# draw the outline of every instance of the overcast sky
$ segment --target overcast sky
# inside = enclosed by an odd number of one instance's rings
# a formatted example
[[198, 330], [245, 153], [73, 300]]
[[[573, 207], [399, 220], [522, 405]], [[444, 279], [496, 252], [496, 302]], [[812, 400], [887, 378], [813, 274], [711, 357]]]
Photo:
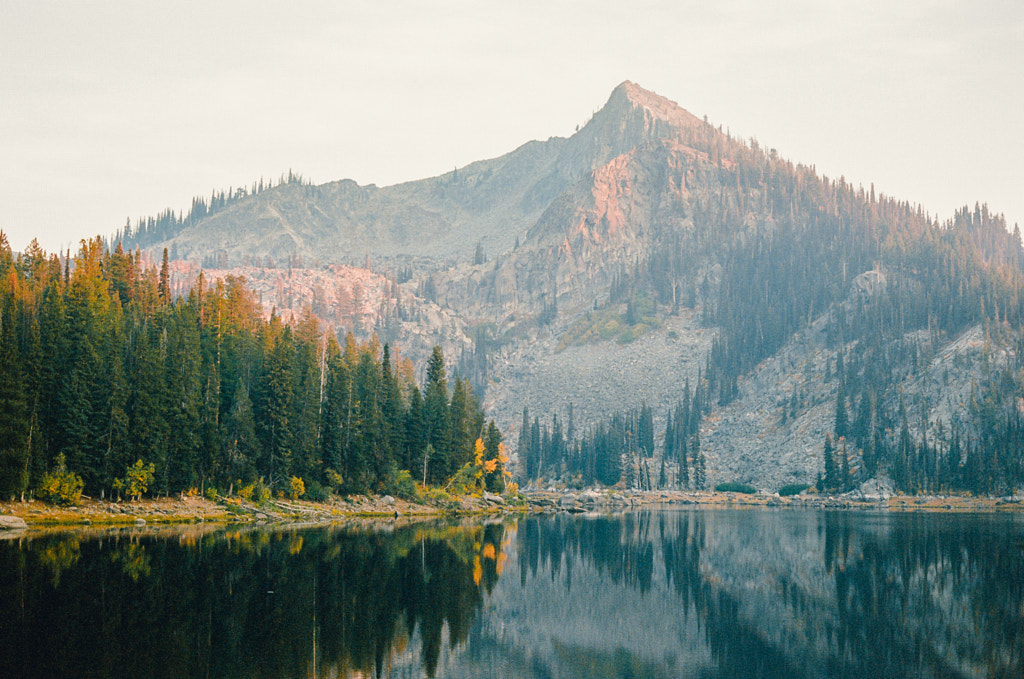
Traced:
[[96, 234], [109, 235], [125, 222], [169, 208], [188, 210], [192, 197], [295, 171], [319, 183], [345, 178], [381, 186], [436, 175], [473, 161], [503, 154], [529, 140], [569, 135], [602, 106], [617, 83], [630, 79], [741, 137], [752, 137], [786, 157], [917, 204], [944, 220], [960, 205], [982, 202], [1024, 227], [1024, 3], [1019, 0], [895, 0], [765, 2], [761, 0], [565, 2], [555, 0], [372, 2], [184, 2], [0, 0], [0, 227], [18, 251], [35, 236], [48, 251]]

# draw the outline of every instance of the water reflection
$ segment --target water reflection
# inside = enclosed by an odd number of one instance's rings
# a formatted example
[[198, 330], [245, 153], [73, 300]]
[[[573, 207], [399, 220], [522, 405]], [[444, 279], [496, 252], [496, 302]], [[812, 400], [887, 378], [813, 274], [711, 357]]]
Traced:
[[435, 524], [391, 530], [310, 530], [290, 532], [239, 531], [171, 539], [129, 535], [82, 541], [72, 536], [48, 537], [0, 545], [0, 657], [0, 676], [278, 677], [387, 675], [395, 661], [421, 667], [433, 677], [444, 642], [453, 647], [464, 642], [477, 610], [500, 576], [507, 544], [505, 523]]
[[[533, 661], [549, 676], [840, 677], [1024, 677], [1024, 529], [1018, 517], [750, 511], [710, 512], [640, 512], [617, 517], [532, 519], [520, 523], [517, 554], [522, 595], [545, 590], [548, 599], [543, 605], [510, 603], [501, 615], [524, 616], [546, 631], [532, 635]], [[622, 628], [644, 630], [642, 634], [622, 633]], [[592, 609], [609, 624], [593, 619]], [[614, 610], [603, 605], [602, 600], [614, 602]]]
[[564, 515], [489, 522], [442, 522], [402, 527], [288, 530], [185, 531], [166, 536], [131, 532], [94, 538], [70, 535], [0, 542], [0, 676], [306, 677], [310, 676], [583, 677], [1024, 677], [1024, 525], [1014, 516], [956, 516], [754, 511], [652, 512], [593, 517]]

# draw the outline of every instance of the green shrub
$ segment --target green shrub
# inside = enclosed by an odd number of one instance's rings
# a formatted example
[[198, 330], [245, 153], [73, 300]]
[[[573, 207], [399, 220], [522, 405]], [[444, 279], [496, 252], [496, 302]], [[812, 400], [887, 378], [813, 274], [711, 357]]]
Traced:
[[217, 501], [219, 494], [216, 488], [212, 486], [208, 486], [205, 490], [204, 494], [207, 499], [213, 501]]
[[325, 479], [328, 484], [328, 490], [331, 492], [337, 493], [344, 484], [344, 479], [341, 474], [332, 469], [325, 469]]
[[240, 497], [257, 505], [261, 505], [271, 498], [271, 490], [264, 482], [262, 477], [255, 482], [247, 485], [241, 488], [238, 493]]
[[61, 453], [57, 456], [56, 465], [53, 470], [44, 474], [36, 491], [36, 496], [47, 502], [64, 506], [77, 505], [80, 500], [84, 483], [80, 477], [66, 468], [65, 456]]
[[758, 491], [752, 486], [738, 482], [728, 482], [719, 484], [715, 488], [715, 492], [732, 492], [746, 494], [754, 494]]
[[447, 511], [456, 511], [461, 505], [460, 499], [441, 488], [428, 486], [424, 489], [423, 498], [426, 503]]
[[254, 485], [253, 500], [258, 505], [263, 505], [271, 498], [272, 494], [271, 488], [265, 484], [264, 480], [261, 476], [258, 481]]
[[384, 489], [387, 494], [404, 499], [411, 500], [417, 497], [416, 485], [409, 471], [392, 467], [387, 471], [384, 481]]
[[147, 465], [140, 459], [133, 465], [129, 466], [126, 470], [125, 476], [122, 480], [122, 486], [125, 490], [126, 494], [132, 499], [137, 499], [147, 492], [148, 488], [154, 481], [155, 467], [154, 462]]
[[331, 494], [329, 490], [315, 480], [311, 480], [306, 484], [305, 499], [316, 502], [325, 502], [330, 499]]
[[799, 484], [795, 483], [785, 485], [779, 489], [778, 494], [783, 497], [797, 495], [810, 487], [810, 484]]
[[472, 462], [468, 462], [460, 468], [449, 482], [446, 487], [452, 494], [460, 496], [475, 492], [478, 492], [483, 472], [482, 467], [477, 465]]

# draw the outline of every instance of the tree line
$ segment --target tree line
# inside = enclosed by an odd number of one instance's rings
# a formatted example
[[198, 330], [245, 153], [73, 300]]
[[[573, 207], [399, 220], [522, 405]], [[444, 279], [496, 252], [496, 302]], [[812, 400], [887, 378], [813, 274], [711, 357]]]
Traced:
[[413, 479], [438, 485], [475, 458], [475, 442], [481, 438], [487, 460], [499, 459], [500, 432], [486, 416], [469, 382], [456, 375], [449, 379], [440, 347], [433, 350], [423, 384], [417, 385], [412, 364], [375, 338], [359, 344], [350, 333], [341, 339], [307, 310], [293, 325], [286, 324], [272, 311], [268, 319], [242, 277], [207, 282], [201, 274], [183, 295], [172, 295], [166, 249], [159, 268], [138, 251], [109, 250], [99, 237], [83, 242], [75, 257], [46, 254], [35, 241], [16, 257], [0, 232], [0, 498], [9, 499], [36, 488], [45, 475], [62, 461], [83, 480], [86, 495], [109, 497], [137, 461], [155, 465], [151, 492], [163, 494], [214, 487], [224, 492], [257, 482], [274, 491], [288, 491], [292, 477], [304, 478], [307, 497], [324, 497], [327, 492], [409, 491]]
[[[254, 196], [277, 187], [294, 185], [313, 189], [313, 183], [301, 175], [290, 170], [287, 175], [281, 175], [276, 184], [272, 179], [266, 181], [262, 178], [248, 187], [230, 187], [226, 190], [212, 191], [209, 200], [202, 196], [194, 197], [188, 213], [181, 211], [176, 212], [169, 208], [154, 216], [140, 217], [133, 224], [130, 218], [126, 220], [125, 226], [115, 232], [110, 242], [119, 243], [128, 250], [134, 247], [149, 247], [172, 238], [182, 230], [206, 218], [224, 210], [249, 196]], [[177, 258], [172, 251], [172, 260]]]
[[645, 404], [638, 409], [613, 414], [579, 431], [575, 429], [572, 403], [568, 407], [568, 424], [564, 429], [557, 413], [553, 413], [550, 427], [535, 415], [531, 423], [528, 407], [524, 407], [518, 447], [521, 474], [526, 480], [563, 479], [582, 487], [600, 484], [611, 486], [621, 482], [628, 488], [645, 489], [664, 488], [703, 489], [707, 486], [706, 463], [700, 444], [699, 426], [703, 416], [710, 411], [712, 405], [706, 379], [699, 375], [694, 389], [686, 382], [680, 402], [666, 413], [664, 429], [658, 446], [652, 408]]

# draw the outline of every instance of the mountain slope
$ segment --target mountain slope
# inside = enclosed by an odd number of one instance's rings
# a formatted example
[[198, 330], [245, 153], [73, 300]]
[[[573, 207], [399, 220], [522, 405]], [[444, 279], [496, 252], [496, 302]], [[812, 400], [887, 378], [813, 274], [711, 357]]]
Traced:
[[[450, 361], [482, 391], [507, 440], [520, 441], [523, 408], [548, 421], [556, 412], [564, 423], [571, 406], [578, 438], [614, 412], [654, 408], [657, 454], [662, 454], [668, 411], [700, 391], [701, 428], [690, 427], [690, 459], [667, 461], [669, 482], [700, 454], [718, 480], [742, 480], [773, 489], [789, 481], [813, 482], [824, 469], [822, 451], [827, 434], [847, 453], [841, 488], [875, 473], [891, 472], [905, 488], [930, 487], [953, 475], [961, 486], [1024, 478], [1019, 456], [1013, 456], [1023, 379], [1016, 373], [1024, 310], [1024, 261], [1019, 234], [1009, 234], [1002, 219], [979, 205], [940, 225], [918, 207], [819, 175], [755, 144], [737, 141], [664, 98], [625, 81], [585, 126], [570, 138], [528, 143], [508, 154], [437, 177], [384, 188], [343, 181], [317, 186], [294, 182], [239, 197], [164, 228], [133, 233], [134, 242], [155, 251], [165, 246], [198, 263], [218, 253], [229, 266], [271, 259], [291, 267], [371, 260], [395, 304], [381, 304], [372, 319], [329, 308], [320, 314], [336, 328], [356, 327], [400, 344], [416, 332], [397, 329], [398, 309], [437, 309], [436, 320], [454, 331], [446, 341]], [[547, 475], [587, 474], [568, 444], [558, 455], [544, 455]], [[429, 323], [409, 355], [422, 361], [429, 339], [445, 334]], [[314, 289], [292, 295], [292, 310], [314, 301]], [[636, 432], [629, 431], [620, 453], [635, 457]], [[986, 336], [984, 357], [964, 337]], [[969, 447], [1004, 450], [988, 461]], [[943, 392], [962, 394], [968, 389], [969, 399], [943, 400]], [[400, 319], [413, 326], [422, 314]]]

